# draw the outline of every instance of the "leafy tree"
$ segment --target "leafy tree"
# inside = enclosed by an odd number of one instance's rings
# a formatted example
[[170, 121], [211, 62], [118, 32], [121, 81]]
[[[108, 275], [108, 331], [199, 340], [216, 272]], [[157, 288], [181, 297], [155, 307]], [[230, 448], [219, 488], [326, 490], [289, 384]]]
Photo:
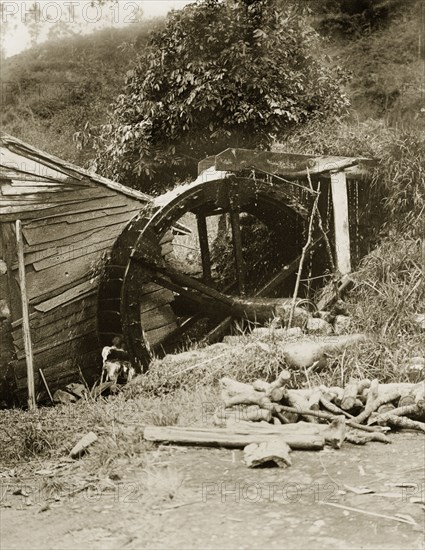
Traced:
[[267, 148], [274, 138], [282, 135], [315, 117], [343, 111], [349, 103], [340, 86], [341, 76], [337, 70], [328, 67], [319, 59], [318, 36], [308, 24], [307, 11], [297, 3], [285, 0], [199, 0], [183, 9], [170, 14], [165, 28], [152, 34], [149, 48], [138, 60], [133, 70], [128, 72], [125, 90], [115, 103], [110, 123], [98, 129], [87, 128], [77, 136], [82, 147], [93, 144], [98, 154], [96, 168], [107, 175], [148, 191], [160, 191], [175, 180], [194, 173], [197, 161], [209, 154], [214, 154], [229, 146]]

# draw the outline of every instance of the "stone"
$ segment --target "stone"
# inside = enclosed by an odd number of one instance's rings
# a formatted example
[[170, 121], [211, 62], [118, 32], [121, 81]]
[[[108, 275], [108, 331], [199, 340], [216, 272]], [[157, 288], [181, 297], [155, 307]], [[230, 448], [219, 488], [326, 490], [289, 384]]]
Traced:
[[424, 379], [425, 371], [425, 358], [422, 356], [415, 356], [410, 358], [409, 359], [404, 370], [409, 382], [418, 383]]
[[333, 328], [328, 322], [323, 319], [319, 318], [309, 318], [306, 325], [306, 331], [311, 334], [324, 335], [329, 335], [333, 333]]
[[342, 334], [347, 334], [349, 331], [351, 323], [351, 318], [347, 316], [343, 315], [337, 315], [335, 318], [333, 325], [334, 332], [339, 335]]
[[251, 334], [256, 337], [260, 339], [275, 339], [273, 340], [292, 338], [302, 336], [303, 333], [301, 327], [293, 327], [289, 329], [281, 328], [276, 329], [260, 327], [260, 328], [254, 328]]
[[66, 386], [66, 390], [74, 395], [79, 398], [83, 398], [87, 396], [89, 392], [88, 391], [86, 387], [82, 384], [76, 383], [71, 383]]
[[[291, 327], [299, 327], [303, 328], [307, 322], [311, 315], [304, 309], [300, 307], [295, 307], [294, 310]], [[280, 317], [285, 325], [289, 322], [291, 306], [286, 304], [275, 307], [276, 315]]]
[[55, 403], [62, 404], [68, 404], [75, 403], [78, 399], [73, 395], [65, 391], [61, 390], [56, 390], [54, 394], [53, 395], [53, 399]]
[[321, 368], [327, 365], [328, 358], [337, 356], [347, 347], [366, 341], [367, 337], [363, 334], [354, 334], [350, 335], [328, 336], [319, 341], [315, 341], [307, 339], [300, 340], [292, 343], [282, 345], [280, 349], [288, 366], [295, 368], [307, 368], [318, 362], [317, 367]]
[[283, 468], [291, 466], [292, 462], [289, 456], [291, 449], [288, 444], [278, 438], [258, 443], [254, 443], [247, 445], [244, 449], [244, 462], [251, 468], [264, 465], [276, 465]]
[[70, 452], [70, 457], [74, 459], [78, 458], [84, 454], [88, 447], [92, 445], [98, 439], [96, 434], [93, 432], [89, 432], [80, 439]]

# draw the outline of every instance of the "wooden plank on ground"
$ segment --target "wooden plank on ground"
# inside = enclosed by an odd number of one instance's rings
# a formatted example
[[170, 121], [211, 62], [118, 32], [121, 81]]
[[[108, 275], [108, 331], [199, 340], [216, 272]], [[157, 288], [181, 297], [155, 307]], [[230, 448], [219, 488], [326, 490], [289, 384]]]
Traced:
[[149, 441], [162, 442], [171, 442], [183, 444], [235, 448], [242, 448], [249, 444], [272, 440], [276, 439], [280, 439], [286, 443], [293, 449], [319, 450], [324, 448], [325, 442], [324, 437], [320, 435], [308, 433], [303, 433], [301, 429], [295, 434], [292, 429], [286, 433], [283, 429], [278, 433], [262, 433], [256, 430], [252, 432], [247, 428], [215, 428], [210, 429], [206, 428], [186, 428], [174, 426], [146, 426], [144, 430], [144, 438]]

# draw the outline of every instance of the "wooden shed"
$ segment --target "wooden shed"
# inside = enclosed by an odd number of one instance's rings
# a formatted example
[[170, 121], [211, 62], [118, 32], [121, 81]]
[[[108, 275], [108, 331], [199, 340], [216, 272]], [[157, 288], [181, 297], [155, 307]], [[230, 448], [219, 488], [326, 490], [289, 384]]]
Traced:
[[25, 354], [22, 327], [22, 301], [18, 273], [16, 221], [21, 219], [26, 282], [33, 353], [36, 391], [44, 389], [38, 373], [41, 368], [52, 391], [83, 376], [89, 384], [98, 375], [101, 359], [96, 324], [97, 267], [129, 221], [151, 200], [149, 196], [70, 164], [35, 148], [11, 136], [1, 135], [0, 140], [0, 393], [0, 401], [9, 403], [15, 399], [24, 401], [27, 387]]

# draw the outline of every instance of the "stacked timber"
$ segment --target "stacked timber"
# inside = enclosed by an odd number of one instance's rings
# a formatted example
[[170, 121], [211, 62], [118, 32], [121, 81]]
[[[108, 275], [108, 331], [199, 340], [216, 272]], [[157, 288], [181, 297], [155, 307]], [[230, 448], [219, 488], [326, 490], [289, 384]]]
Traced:
[[391, 443], [386, 433], [392, 429], [408, 429], [425, 433], [425, 382], [416, 383], [380, 384], [378, 380], [351, 380], [344, 388], [322, 386], [306, 389], [289, 389], [291, 374], [284, 369], [272, 384], [259, 379], [249, 385], [229, 378], [221, 379], [222, 405], [214, 412], [214, 427], [190, 428], [171, 426], [147, 426], [144, 430], [144, 438], [150, 441], [234, 448], [244, 448], [245, 461], [249, 468], [272, 463], [284, 468], [291, 465], [289, 454], [292, 450], [322, 450], [326, 444], [339, 449], [345, 441], [354, 444], [364, 444], [371, 441]]

